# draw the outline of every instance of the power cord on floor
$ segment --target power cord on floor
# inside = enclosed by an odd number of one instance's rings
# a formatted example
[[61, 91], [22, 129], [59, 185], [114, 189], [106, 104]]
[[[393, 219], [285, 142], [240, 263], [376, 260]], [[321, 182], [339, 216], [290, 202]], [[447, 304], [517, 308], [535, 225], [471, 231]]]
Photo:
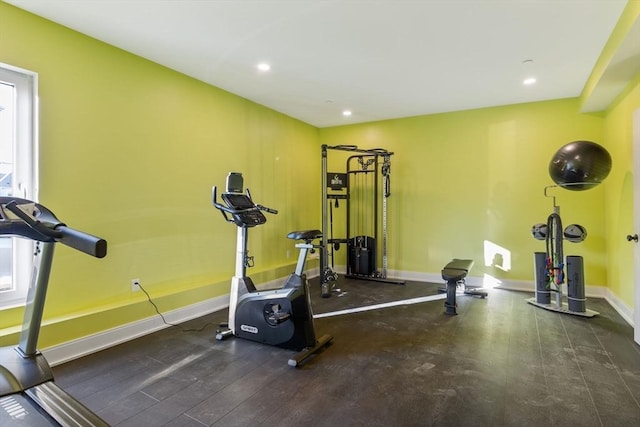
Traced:
[[213, 325], [215, 323], [209, 322], [203, 326], [199, 328], [182, 328], [179, 324], [175, 324], [167, 321], [163, 314], [159, 310], [157, 306], [152, 299], [150, 295], [142, 285], [138, 284], [139, 288], [143, 291], [147, 298], [149, 302], [154, 308], [156, 312], [161, 318], [164, 324], [170, 326], [179, 328], [183, 332], [201, 332], [205, 330], [209, 325]]

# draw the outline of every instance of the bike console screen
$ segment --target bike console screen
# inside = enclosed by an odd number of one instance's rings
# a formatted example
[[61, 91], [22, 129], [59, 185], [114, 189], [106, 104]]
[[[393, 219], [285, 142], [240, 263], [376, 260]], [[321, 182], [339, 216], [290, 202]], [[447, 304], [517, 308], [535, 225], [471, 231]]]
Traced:
[[222, 193], [221, 197], [228, 207], [234, 211], [232, 214], [234, 221], [236, 225], [250, 227], [263, 224], [266, 222], [266, 217], [255, 204], [247, 195], [238, 193]]

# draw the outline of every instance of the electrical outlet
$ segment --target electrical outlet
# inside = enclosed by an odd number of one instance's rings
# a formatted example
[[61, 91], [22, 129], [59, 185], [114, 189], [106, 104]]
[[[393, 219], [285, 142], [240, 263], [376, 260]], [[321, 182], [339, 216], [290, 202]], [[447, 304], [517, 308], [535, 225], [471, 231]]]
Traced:
[[140, 291], [140, 287], [141, 283], [140, 279], [135, 278], [137, 279], [131, 279], [131, 291], [134, 292]]

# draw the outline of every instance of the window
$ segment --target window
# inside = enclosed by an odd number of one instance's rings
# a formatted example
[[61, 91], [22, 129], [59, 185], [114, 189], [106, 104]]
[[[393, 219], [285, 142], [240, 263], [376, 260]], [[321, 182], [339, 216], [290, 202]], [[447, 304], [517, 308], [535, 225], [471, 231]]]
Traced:
[[[37, 74], [0, 63], [0, 196], [12, 196], [37, 200], [37, 106], [36, 102]], [[33, 243], [25, 239], [10, 237], [0, 237], [0, 309], [23, 304], [30, 278], [33, 248]]]

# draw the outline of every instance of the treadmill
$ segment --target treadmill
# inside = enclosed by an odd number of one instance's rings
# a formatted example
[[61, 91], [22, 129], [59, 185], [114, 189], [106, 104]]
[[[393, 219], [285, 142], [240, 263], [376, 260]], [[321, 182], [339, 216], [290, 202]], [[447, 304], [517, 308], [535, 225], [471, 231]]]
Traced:
[[0, 347], [0, 426], [109, 426], [106, 422], [69, 394], [55, 384], [52, 370], [45, 358], [37, 349], [37, 345], [55, 246], [58, 242], [97, 258], [105, 258], [107, 251], [107, 242], [103, 239], [68, 227], [57, 219], [51, 211], [42, 205], [29, 200], [12, 197], [0, 197], [0, 236], [11, 236], [29, 239], [36, 241], [31, 281], [26, 301], [22, 328], [18, 346]]

